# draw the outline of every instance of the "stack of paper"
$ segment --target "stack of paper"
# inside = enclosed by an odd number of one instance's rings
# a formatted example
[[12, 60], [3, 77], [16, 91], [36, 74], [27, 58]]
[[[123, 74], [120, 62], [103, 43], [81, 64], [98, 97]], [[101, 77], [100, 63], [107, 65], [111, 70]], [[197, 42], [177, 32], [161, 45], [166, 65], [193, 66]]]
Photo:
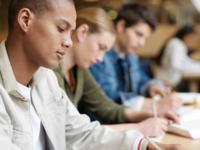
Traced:
[[178, 124], [173, 124], [169, 125], [168, 132], [169, 132], [180, 135], [181, 136], [182, 136], [194, 139], [199, 139], [200, 137], [200, 109], [194, 109], [187, 111], [182, 114], [182, 119], [181, 117], [180, 125]]
[[198, 93], [177, 93], [177, 94], [183, 101], [185, 105], [190, 105], [194, 104], [198, 102], [200, 102], [200, 94]]

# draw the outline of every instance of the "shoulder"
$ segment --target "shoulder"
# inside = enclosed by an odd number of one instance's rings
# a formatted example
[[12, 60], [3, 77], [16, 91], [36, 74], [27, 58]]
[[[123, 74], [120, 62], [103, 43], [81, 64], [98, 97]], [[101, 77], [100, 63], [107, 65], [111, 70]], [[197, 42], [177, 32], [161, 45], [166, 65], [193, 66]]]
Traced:
[[39, 75], [41, 76], [38, 78], [41, 78], [41, 80], [38, 79], [36, 86], [41, 89], [45, 91], [53, 90], [58, 91], [56, 90], [60, 89], [60, 87], [58, 83], [58, 80], [54, 72], [50, 69], [47, 69], [42, 67], [38, 70], [43, 73]]
[[183, 47], [185, 47], [184, 43], [179, 39], [177, 38], [173, 38], [169, 40], [167, 44], [169, 46]]
[[[85, 80], [91, 76], [91, 74], [89, 70], [90, 69], [85, 69], [78, 67], [77, 71], [78, 69], [78, 72], [79, 75], [77, 75], [83, 79], [81, 80]], [[80, 79], [79, 78], [79, 80], [80, 80]]]
[[54, 72], [50, 69], [46, 69], [46, 74], [44, 78], [44, 80], [47, 80], [49, 84], [53, 85], [55, 85], [53, 86], [58, 85], [58, 80]]
[[[45, 98], [48, 97], [57, 99], [56, 97], [60, 97], [59, 98], [63, 95], [63, 93], [61, 89], [65, 90], [64, 89], [64, 88], [60, 86], [56, 75], [55, 74], [51, 69], [46, 69], [45, 67], [46, 71], [46, 72], [44, 76], [36, 85], [36, 92], [40, 94], [38, 95], [42, 95], [46, 97]], [[47, 98], [47, 102], [48, 101], [50, 100]]]
[[86, 69], [78, 67], [78, 71], [85, 75], [90, 74], [90, 73], [89, 69]]
[[80, 73], [79, 76], [80, 79], [77, 80], [82, 80], [84, 84], [85, 83], [88, 85], [93, 79], [93, 77], [89, 69], [78, 68]]

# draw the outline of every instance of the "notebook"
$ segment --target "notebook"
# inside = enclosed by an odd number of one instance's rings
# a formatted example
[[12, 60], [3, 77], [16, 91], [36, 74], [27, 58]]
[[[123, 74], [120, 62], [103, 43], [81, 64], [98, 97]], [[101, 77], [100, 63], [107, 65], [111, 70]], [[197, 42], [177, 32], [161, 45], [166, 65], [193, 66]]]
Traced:
[[168, 130], [168, 132], [179, 135], [185, 137], [193, 139], [200, 139], [200, 109], [196, 109], [190, 108], [192, 109], [186, 109], [184, 107], [181, 109], [185, 109], [186, 110], [182, 111], [178, 110], [182, 113], [182, 119], [181, 117], [180, 125], [178, 124], [173, 124], [169, 125]]
[[[198, 93], [179, 93], [181, 92], [177, 93], [178, 97], [180, 97], [182, 100], [185, 106], [186, 105], [193, 105], [199, 103], [200, 103], [200, 94]], [[158, 101], [163, 97], [161, 95], [157, 94], [152, 98], [155, 99], [157, 101]]]
[[183, 101], [185, 106], [186, 105], [192, 105], [198, 103], [196, 102], [200, 102], [200, 94], [198, 93], [177, 93], [177, 94]]
[[150, 140], [156, 142], [161, 142], [165, 135], [165, 132], [162, 132], [164, 133], [160, 136], [156, 137], [150, 137]]

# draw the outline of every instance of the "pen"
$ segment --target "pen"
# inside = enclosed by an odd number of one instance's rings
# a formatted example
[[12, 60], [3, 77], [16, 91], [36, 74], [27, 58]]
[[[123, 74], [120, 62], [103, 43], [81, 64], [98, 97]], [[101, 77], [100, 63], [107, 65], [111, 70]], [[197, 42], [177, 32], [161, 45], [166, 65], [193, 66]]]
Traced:
[[157, 97], [159, 96], [155, 95], [152, 100], [152, 106], [155, 119], [156, 117], [157, 119], [157, 114], [155, 101], [159, 98]]
[[145, 135], [144, 138], [148, 140], [148, 142], [150, 142], [157, 150], [161, 150], [161, 148], [160, 148], [152, 141], [148, 138], [149, 137]]

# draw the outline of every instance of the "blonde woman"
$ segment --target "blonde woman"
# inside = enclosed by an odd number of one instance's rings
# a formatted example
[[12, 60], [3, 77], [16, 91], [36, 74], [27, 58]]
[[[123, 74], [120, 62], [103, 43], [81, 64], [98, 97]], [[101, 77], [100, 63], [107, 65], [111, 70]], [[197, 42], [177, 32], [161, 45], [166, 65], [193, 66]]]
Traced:
[[64, 60], [60, 62], [59, 67], [54, 70], [59, 82], [60, 87], [65, 91], [69, 98], [77, 108], [80, 101], [81, 103], [95, 115], [102, 123], [107, 124], [115, 124], [132, 122], [131, 124], [109, 125], [109, 126], [118, 131], [121, 131], [127, 129], [136, 129], [146, 135], [151, 136], [158, 136], [167, 130], [168, 119], [172, 119], [175, 123], [179, 121], [179, 117], [176, 113], [172, 111], [164, 112], [159, 112], [158, 115], [161, 118], [149, 118], [153, 117], [153, 113], [148, 111], [138, 112], [131, 109], [115, 103], [107, 97], [94, 80], [87, 69], [98, 61], [102, 63], [104, 53], [110, 49], [113, 44], [115, 40], [115, 30], [114, 26], [112, 22], [105, 11], [99, 8], [87, 8], [78, 12], [76, 21], [77, 27], [76, 31], [72, 34], [73, 47], [67, 50]]

